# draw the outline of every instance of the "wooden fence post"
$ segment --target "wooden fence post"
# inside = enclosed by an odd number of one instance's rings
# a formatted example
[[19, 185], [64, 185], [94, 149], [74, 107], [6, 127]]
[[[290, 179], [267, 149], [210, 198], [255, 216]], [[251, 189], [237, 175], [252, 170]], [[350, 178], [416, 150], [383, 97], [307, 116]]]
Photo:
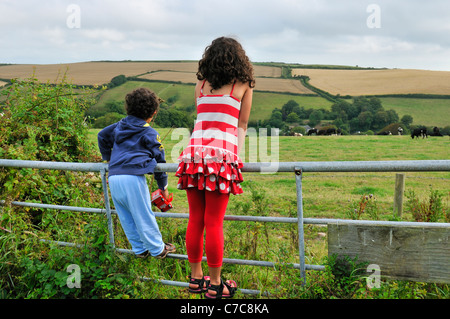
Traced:
[[395, 186], [394, 203], [393, 209], [394, 211], [394, 215], [398, 217], [401, 217], [403, 209], [403, 202], [405, 183], [405, 174], [403, 173], [397, 173], [396, 176]]

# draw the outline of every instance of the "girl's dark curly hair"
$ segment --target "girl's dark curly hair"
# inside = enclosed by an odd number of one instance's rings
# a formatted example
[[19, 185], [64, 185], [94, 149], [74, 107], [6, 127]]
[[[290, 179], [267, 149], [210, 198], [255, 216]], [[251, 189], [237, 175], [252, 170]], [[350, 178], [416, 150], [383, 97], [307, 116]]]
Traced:
[[160, 103], [158, 98], [155, 93], [148, 89], [144, 88], [138, 88], [127, 94], [125, 98], [125, 106], [127, 114], [146, 120], [152, 116], [158, 108]]
[[211, 45], [206, 48], [201, 60], [199, 62], [198, 72], [196, 74], [198, 80], [207, 80], [211, 85], [213, 90], [218, 89], [225, 85], [229, 84], [236, 80], [246, 83], [252, 88], [254, 87], [255, 81], [253, 74], [253, 67], [250, 61], [240, 43], [233, 38], [225, 37], [220, 37], [212, 41]]

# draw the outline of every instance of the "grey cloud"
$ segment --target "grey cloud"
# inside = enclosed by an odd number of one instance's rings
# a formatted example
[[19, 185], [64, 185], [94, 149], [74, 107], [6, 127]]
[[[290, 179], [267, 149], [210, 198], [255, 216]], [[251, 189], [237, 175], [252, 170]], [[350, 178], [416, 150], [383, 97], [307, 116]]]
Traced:
[[[414, 0], [342, 0], [338, 1], [328, 0], [231, 0], [226, 2], [215, 0], [131, 0], [127, 1], [111, 0], [107, 1], [67, 0], [62, 1], [2, 0], [0, 4], [0, 26], [5, 31], [0, 34], [0, 62], [19, 63], [53, 63], [113, 59], [123, 60], [198, 59], [212, 39], [221, 35], [234, 35], [242, 42], [250, 57], [256, 61], [278, 61], [298, 63], [342, 64], [407, 68], [424, 68], [450, 70], [450, 64], [446, 59], [450, 49], [450, 13], [447, 0], [436, 0], [429, 2]], [[81, 11], [81, 27], [72, 29], [67, 26], [67, 7], [71, 4], [79, 4]], [[367, 19], [370, 14], [366, 9], [372, 3], [380, 8], [381, 28], [368, 28]]]

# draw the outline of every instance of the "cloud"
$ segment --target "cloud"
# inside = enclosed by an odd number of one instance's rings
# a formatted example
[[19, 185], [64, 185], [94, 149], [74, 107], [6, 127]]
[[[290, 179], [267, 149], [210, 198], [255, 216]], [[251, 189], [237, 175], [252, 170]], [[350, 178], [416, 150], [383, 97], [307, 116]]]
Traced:
[[[446, 58], [450, 48], [450, 14], [446, 0], [435, 0], [431, 3], [418, 0], [342, 0], [338, 1], [328, 0], [230, 0], [226, 2], [215, 0], [132, 0], [126, 1], [106, 0], [44, 0], [40, 1], [24, 0], [1, 0], [0, 5], [0, 27], [4, 30], [0, 35], [0, 62], [17, 63], [54, 63], [112, 59], [127, 60], [144, 60], [199, 59], [204, 49], [215, 37], [224, 35], [235, 36], [241, 41], [249, 56], [256, 61], [276, 61], [296, 63], [346, 64], [381, 67], [424, 68], [450, 70], [450, 64]], [[372, 3], [379, 9], [380, 28], [370, 28], [366, 22], [372, 12], [367, 10]], [[67, 10], [72, 4], [80, 8], [80, 28], [71, 27], [68, 20], [73, 12]]]

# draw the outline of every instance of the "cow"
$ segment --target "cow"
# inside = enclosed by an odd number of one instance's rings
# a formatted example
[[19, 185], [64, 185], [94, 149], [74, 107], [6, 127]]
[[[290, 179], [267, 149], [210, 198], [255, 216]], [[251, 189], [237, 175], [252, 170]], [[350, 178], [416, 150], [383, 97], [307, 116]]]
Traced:
[[433, 132], [429, 135], [432, 136], [444, 136], [440, 133], [440, 129], [438, 127], [434, 127], [433, 130]]
[[341, 135], [341, 131], [340, 129], [332, 128], [328, 128], [325, 133], [325, 135]]
[[421, 136], [423, 138], [428, 137], [427, 133], [427, 129], [424, 127], [422, 128], [417, 128], [413, 130], [411, 134], [411, 138], [414, 139], [415, 137], [419, 138]]
[[377, 135], [391, 135], [393, 134], [389, 131], [385, 131], [377, 133]]
[[304, 134], [300, 133], [295, 132], [294, 135], [295, 136], [304, 136], [302, 135]]
[[312, 136], [310, 135], [315, 134], [317, 135], [318, 133], [317, 129], [313, 128], [311, 129], [309, 129], [307, 133], [308, 136]]

